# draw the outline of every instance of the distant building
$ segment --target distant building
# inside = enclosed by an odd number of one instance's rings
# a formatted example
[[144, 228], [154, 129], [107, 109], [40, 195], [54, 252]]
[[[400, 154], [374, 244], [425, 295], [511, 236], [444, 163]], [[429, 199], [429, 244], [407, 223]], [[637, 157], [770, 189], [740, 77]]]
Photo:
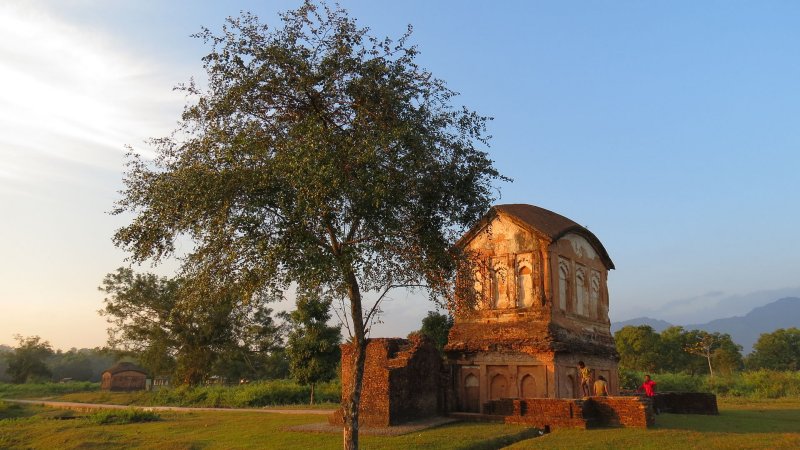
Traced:
[[102, 373], [101, 382], [101, 389], [112, 391], [133, 391], [146, 389], [147, 375], [146, 371], [142, 368], [130, 362], [119, 362]]

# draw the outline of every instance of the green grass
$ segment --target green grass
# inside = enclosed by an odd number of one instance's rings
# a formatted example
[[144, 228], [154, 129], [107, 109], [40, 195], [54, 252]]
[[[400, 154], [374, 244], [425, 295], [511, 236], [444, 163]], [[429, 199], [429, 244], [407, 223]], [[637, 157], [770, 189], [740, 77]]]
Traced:
[[0, 383], [0, 398], [37, 398], [57, 396], [76, 392], [97, 391], [101, 385], [98, 383], [75, 381], [62, 383], [32, 383], [20, 384]]
[[[189, 449], [335, 449], [341, 448], [341, 433], [314, 433], [287, 431], [290, 426], [324, 421], [325, 417], [306, 415], [287, 415], [263, 413], [247, 413], [203, 412], [181, 413], [165, 412], [160, 414], [162, 420], [144, 423], [110, 424], [96, 424], [84, 416], [74, 420], [54, 420], [38, 415], [24, 419], [0, 420], [0, 448], [51, 448], [68, 449], [91, 448]], [[457, 423], [406, 435], [389, 437], [361, 436], [361, 447], [365, 449], [392, 449], [455, 448], [475, 450], [491, 449], [529, 435], [519, 435], [528, 431], [518, 426], [495, 424]]]
[[101, 410], [87, 415], [86, 419], [92, 423], [100, 425], [113, 424], [125, 424], [151, 422], [160, 420], [160, 416], [152, 412], [133, 408], [129, 408], [122, 410]]
[[[657, 417], [657, 426], [647, 429], [557, 430], [543, 437], [529, 438], [534, 433], [526, 428], [502, 424], [456, 423], [400, 436], [386, 437], [361, 435], [361, 447], [365, 449], [458, 449], [481, 450], [497, 449], [517, 441], [509, 448], [518, 449], [630, 448], [635, 449], [681, 448], [685, 449], [738, 448], [800, 448], [800, 398], [772, 400], [752, 400], [733, 398], [720, 400], [720, 416], [662, 414]], [[0, 420], [0, 448], [65, 448], [224, 449], [336, 449], [341, 447], [341, 433], [313, 433], [289, 431], [290, 426], [325, 421], [324, 416], [304, 415], [288, 415], [248, 412], [161, 412], [159, 421], [100, 424], [90, 418], [93, 414], [75, 413], [75, 420], [54, 420], [71, 418], [68, 414], [51, 409], [0, 404], [0, 414], [9, 408], [15, 411], [13, 416]]]
[[717, 449], [721, 448], [742, 449], [800, 448], [800, 399], [767, 400], [725, 399], [719, 400], [720, 416], [665, 414], [657, 416], [656, 426], [650, 429], [600, 429], [584, 431], [580, 430], [557, 430], [543, 437], [522, 441], [508, 448], [515, 449], [572, 449], [576, 448], [615, 449], [619, 448], [642, 449], [678, 448], [685, 449]]

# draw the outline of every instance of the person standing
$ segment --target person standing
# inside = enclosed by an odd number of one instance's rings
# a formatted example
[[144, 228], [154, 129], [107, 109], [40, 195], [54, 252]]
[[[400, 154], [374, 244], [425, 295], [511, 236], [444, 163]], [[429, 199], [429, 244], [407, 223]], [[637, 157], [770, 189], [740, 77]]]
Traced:
[[609, 396], [608, 390], [608, 386], [607, 382], [604, 377], [600, 375], [597, 380], [594, 384], [594, 390], [595, 396]]
[[578, 366], [580, 381], [582, 395], [586, 397], [591, 395], [591, 377], [592, 379], [591, 371], [584, 363], [583, 361], [579, 361]]
[[646, 375], [643, 383], [637, 390], [637, 392], [644, 392], [647, 397], [655, 397], [656, 382], [651, 379], [650, 375]]

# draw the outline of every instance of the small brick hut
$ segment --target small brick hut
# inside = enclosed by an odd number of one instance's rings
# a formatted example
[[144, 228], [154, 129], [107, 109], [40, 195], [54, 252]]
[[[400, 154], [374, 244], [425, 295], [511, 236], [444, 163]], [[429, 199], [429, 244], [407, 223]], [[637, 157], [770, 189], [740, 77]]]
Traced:
[[144, 369], [130, 362], [119, 362], [102, 373], [101, 382], [101, 389], [113, 391], [133, 391], [146, 389], [147, 372]]
[[581, 396], [576, 364], [581, 360], [598, 376], [603, 375], [608, 382], [611, 396], [619, 392], [618, 357], [609, 327], [607, 275], [614, 265], [599, 239], [586, 228], [565, 217], [548, 210], [527, 204], [495, 205], [457, 244], [472, 254], [475, 260], [473, 279], [477, 301], [474, 309], [457, 313], [445, 350], [450, 368], [451, 409], [466, 412], [481, 412], [487, 402], [503, 398], [576, 398]]

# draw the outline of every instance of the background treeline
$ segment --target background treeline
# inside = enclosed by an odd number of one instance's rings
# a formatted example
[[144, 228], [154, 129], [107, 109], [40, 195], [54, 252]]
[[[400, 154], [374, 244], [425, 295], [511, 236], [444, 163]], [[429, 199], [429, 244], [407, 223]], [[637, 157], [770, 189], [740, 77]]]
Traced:
[[751, 353], [743, 357], [742, 347], [735, 343], [728, 334], [684, 329], [678, 326], [670, 327], [658, 334], [649, 326], [625, 326], [614, 334], [617, 349], [620, 355], [620, 381], [622, 389], [634, 390], [640, 386], [645, 373], [650, 374], [657, 380], [659, 391], [694, 391], [713, 392], [721, 395], [761, 398], [800, 397], [800, 328], [778, 329], [771, 333], [761, 334]]
[[623, 327], [614, 334], [615, 341], [620, 357], [620, 369], [659, 373], [669, 372], [693, 375], [730, 375], [738, 371], [765, 369], [782, 371], [800, 369], [800, 328], [778, 329], [771, 333], [762, 333], [754, 346], [753, 352], [746, 356], [742, 356], [742, 347], [734, 342], [728, 334], [720, 333], [711, 333], [699, 330], [687, 330], [679, 326], [670, 327], [658, 334], [649, 325]]
[[67, 351], [53, 350], [49, 343], [37, 336], [25, 337], [17, 336], [18, 347], [11, 347], [0, 344], [0, 382], [13, 383], [56, 381], [67, 379], [79, 381], [99, 382], [103, 371], [108, 368], [118, 359], [118, 355], [105, 349], [98, 348], [90, 349], [79, 349], [73, 348]]

